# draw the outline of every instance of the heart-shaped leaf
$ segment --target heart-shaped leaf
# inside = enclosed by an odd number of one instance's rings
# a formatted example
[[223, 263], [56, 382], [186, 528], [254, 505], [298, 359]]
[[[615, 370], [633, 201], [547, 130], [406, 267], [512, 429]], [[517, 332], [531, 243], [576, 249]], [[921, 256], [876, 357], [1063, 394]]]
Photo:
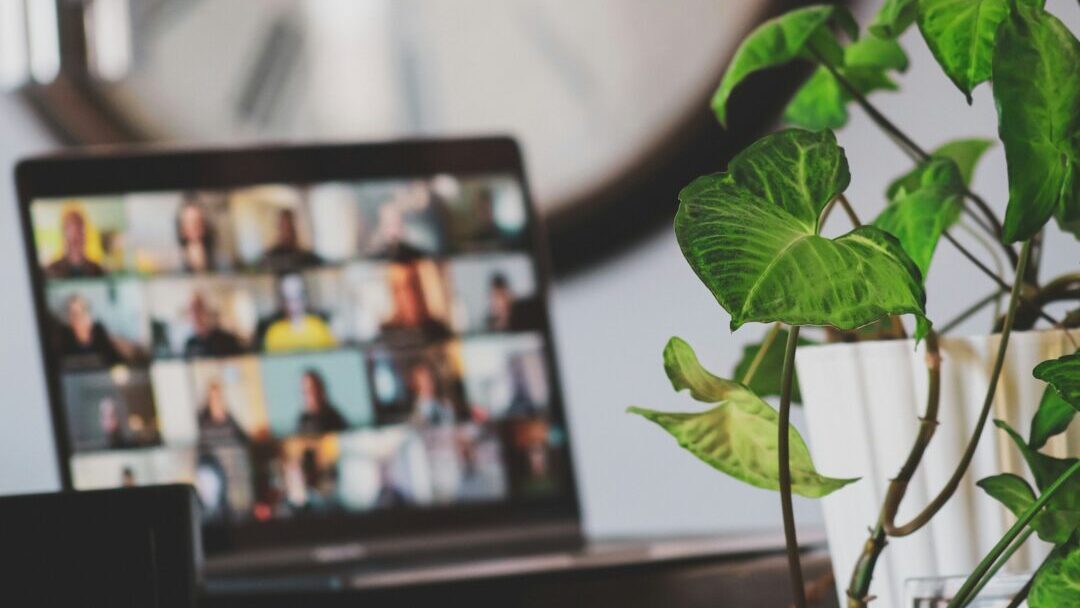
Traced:
[[[1020, 517], [1029, 509], [1036, 500], [1036, 495], [1028, 483], [1022, 478], [1013, 474], [1005, 473], [981, 479], [976, 485], [981, 488], [989, 495], [1000, 502], [1015, 515]], [[1067, 529], [1067, 522], [1061, 521], [1063, 513], [1044, 510], [1033, 519], [1032, 524], [1042, 539], [1051, 542], [1061, 534], [1060, 530]]]
[[1080, 351], [1056, 359], [1042, 362], [1033, 369], [1033, 376], [1051, 385], [1062, 399], [1076, 409], [1080, 411]]
[[[1058, 544], [1066, 542], [1080, 524], [1080, 477], [1074, 475], [1068, 479], [1060, 490], [1046, 505], [1046, 513], [1039, 515], [1043, 520], [1037, 531], [1044, 540]], [[1002, 420], [994, 420], [995, 425], [1006, 432], [1020, 451], [1033, 475], [1038, 489], [1044, 491], [1071, 466], [1076, 462], [1077, 458], [1063, 459], [1055, 458], [1036, 451], [1029, 447], [1018, 433]]]
[[698, 178], [680, 193], [680, 205], [675, 222], [676, 232], [684, 257], [721, 305], [730, 313], [732, 330], [750, 321], [825, 326], [851, 330], [888, 315], [912, 314], [923, 318], [925, 299], [919, 271], [895, 238], [874, 226], [863, 226], [832, 240], [818, 235], [820, 214], [826, 205], [849, 184], [847, 160], [831, 131], [814, 132], [792, 129], [769, 135], [744, 150], [729, 163], [728, 172]]
[[[930, 50], [947, 75], [965, 95], [971, 104], [971, 93], [975, 86], [991, 78], [992, 59], [998, 27], [1009, 13], [1009, 0], [919, 0], [917, 19], [919, 28]], [[1021, 0], [1028, 3], [1035, 3], [1035, 0]]]
[[[780, 329], [773, 340], [771, 345], [762, 357], [754, 374], [747, 386], [759, 397], [779, 396], [781, 392], [781, 379], [784, 360], [784, 346], [787, 341], [789, 333], [787, 329]], [[732, 376], [741, 380], [747, 372], [762, 346], [761, 342], [744, 346], [742, 357], [738, 362]], [[793, 378], [791, 397], [792, 403], [801, 403], [801, 394], [796, 373]], [[816, 342], [801, 337], [797, 340], [799, 346], [810, 345]]]
[[868, 29], [875, 35], [884, 38], [895, 38], [902, 34], [916, 19], [917, 9], [917, 0], [885, 0]]
[[[714, 408], [702, 413], [669, 413], [633, 407], [628, 410], [653, 421], [674, 436], [681, 446], [709, 465], [730, 476], [760, 488], [775, 490], [779, 488], [778, 474], [777, 438], [779, 427], [777, 412], [743, 385], [714, 376], [702, 367], [690, 346], [679, 338], [673, 338], [667, 345], [664, 355], [665, 368], [676, 389], [689, 389], [693, 397], [699, 400], [720, 403]], [[831, 478], [820, 475], [814, 467], [807, 446], [797, 431], [792, 426], [789, 431], [792, 492], [811, 498], [824, 496], [856, 480]]]
[[1064, 432], [1068, 428], [1078, 411], [1063, 399], [1053, 387], [1048, 386], [1044, 391], [1038, 410], [1032, 420], [1028, 443], [1032, 449], [1038, 449], [1044, 446], [1049, 438]]
[[1051, 554], [1035, 574], [1027, 600], [1029, 608], [1060, 608], [1068, 606], [1080, 606], [1080, 544], [1075, 542], [1055, 548]]
[[1027, 240], [1040, 230], [1053, 214], [1066, 229], [1075, 229], [1075, 220], [1080, 214], [1080, 43], [1061, 21], [1044, 11], [1022, 5], [1001, 24], [993, 59], [993, 91], [999, 114], [999, 135], [1005, 146], [1009, 185], [1009, 199], [1003, 229], [1003, 240], [1010, 242]]
[[850, 13], [840, 7], [828, 5], [816, 5], [791, 11], [763, 23], [747, 36], [736, 51], [712, 99], [712, 108], [719, 122], [727, 126], [727, 102], [733, 90], [751, 74], [766, 69], [780, 66], [798, 58], [814, 58], [807, 51], [808, 44], [836, 64], [842, 63], [842, 50], [827, 26], [833, 20], [849, 28], [852, 23]]
[[[981, 138], [971, 138], [951, 141], [942, 145], [931, 153], [931, 158], [945, 158], [953, 160], [958, 168], [964, 185], [970, 185], [976, 165], [986, 151], [993, 146], [993, 141]], [[928, 164], [924, 161], [910, 171], [892, 182], [886, 190], [887, 199], [894, 200], [901, 188], [911, 192], [919, 188], [922, 178], [922, 173]]]
[[952, 160], [945, 158], [933, 158], [921, 166], [919, 173], [920, 184], [914, 191], [901, 193], [875, 220], [874, 225], [895, 236], [918, 267], [925, 281], [934, 252], [943, 232], [958, 220], [962, 209], [963, 184], [959, 170]]

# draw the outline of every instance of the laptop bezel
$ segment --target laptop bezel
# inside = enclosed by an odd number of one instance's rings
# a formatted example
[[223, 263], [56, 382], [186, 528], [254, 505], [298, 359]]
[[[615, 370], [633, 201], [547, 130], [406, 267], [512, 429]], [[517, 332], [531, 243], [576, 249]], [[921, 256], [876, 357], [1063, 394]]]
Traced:
[[443, 173], [457, 176], [507, 174], [518, 179], [526, 201], [529, 226], [525, 250], [531, 255], [541, 309], [539, 330], [546, 341], [545, 355], [551, 384], [551, 421], [565, 432], [565, 494], [549, 500], [524, 503], [510, 501], [497, 504], [434, 507], [311, 518], [307, 517], [234, 526], [207, 525], [203, 527], [208, 553], [238, 552], [253, 548], [316, 546], [344, 542], [381, 541], [425, 535], [535, 526], [539, 530], [549, 530], [553, 523], [580, 532], [581, 516], [570, 434], [549, 314], [550, 267], [543, 226], [531, 195], [519, 147], [512, 138], [499, 136], [457, 139], [417, 139], [375, 143], [296, 145], [178, 149], [146, 147], [98, 148], [29, 158], [18, 162], [15, 171], [24, 254], [31, 282], [40, 357], [44, 370], [60, 477], [64, 490], [73, 489], [71, 457], [61, 386], [61, 369], [56, 355], [48, 345], [49, 310], [45, 294], [46, 277], [38, 261], [30, 210], [33, 201], [50, 198], [177, 190], [221, 189], [263, 184], [310, 184], [333, 181], [430, 176]]

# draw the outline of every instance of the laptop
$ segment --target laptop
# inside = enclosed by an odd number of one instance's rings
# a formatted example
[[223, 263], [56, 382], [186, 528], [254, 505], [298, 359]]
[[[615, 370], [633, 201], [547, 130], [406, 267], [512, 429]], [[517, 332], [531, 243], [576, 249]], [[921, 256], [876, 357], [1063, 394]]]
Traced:
[[391, 573], [426, 565], [571, 549], [582, 545], [578, 498], [546, 304], [548, 277], [540, 232], [517, 145], [507, 137], [363, 144], [162, 151], [101, 151], [28, 159], [16, 167], [22, 224], [63, 485], [73, 491], [186, 482], [199, 495], [209, 584], [338, 585], [341, 571]]

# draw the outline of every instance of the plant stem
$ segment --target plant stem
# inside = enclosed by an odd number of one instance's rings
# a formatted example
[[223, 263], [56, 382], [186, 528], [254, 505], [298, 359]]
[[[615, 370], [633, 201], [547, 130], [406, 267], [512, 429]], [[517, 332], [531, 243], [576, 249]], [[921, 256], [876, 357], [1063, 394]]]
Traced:
[[[883, 508], [882, 520], [886, 533], [890, 536], [908, 536], [923, 527], [951, 497], [961, 482], [974, 455], [990, 413], [1003, 366], [1009, 339], [1019, 303], [1023, 277], [1031, 253], [1031, 240], [1026, 240], [1023, 245], [1017, 267], [1005, 321], [1001, 334], [998, 350], [980, 416], [964, 453], [953, 474], [939, 494], [918, 514], [908, 523], [896, 526], [895, 519], [910, 480], [899, 476], [889, 484]], [[910, 457], [908, 462], [905, 467], [913, 462]]]
[[1066, 470], [1041, 494], [1037, 500], [1028, 507], [1015, 523], [983, 559], [967, 579], [952, 601], [948, 604], [947, 608], [958, 608], [965, 605], [970, 598], [971, 592], [978, 585], [997, 559], [1012, 545], [1014, 539], [1016, 539], [1049, 500], [1064, 486], [1065, 482], [1080, 470], [1080, 461], [1076, 461]]
[[1028, 527], [1023, 532], [993, 564], [976, 587], [968, 594], [969, 599], [973, 599], [977, 598], [983, 589], [1009, 560], [1016, 551], [1020, 549], [1029, 537], [1035, 532], [1034, 528]]
[[[1008, 291], [1012, 288], [1004, 280], [985, 265], [953, 237], [948, 231], [944, 231], [943, 236], [952, 244], [970, 261], [985, 274], [993, 280], [1004, 291]], [[1061, 326], [1062, 322], [1044, 312], [1039, 304], [1021, 296], [1021, 300], [1030, 305], [1036, 307], [1038, 316], [1055, 326]]]
[[806, 608], [805, 590], [795, 526], [792, 499], [790, 461], [789, 451], [791, 395], [794, 375], [794, 359], [797, 346], [800, 326], [794, 325], [789, 330], [782, 375], [779, 414], [778, 447], [779, 488], [780, 493], [789, 572], [795, 608]]
[[988, 305], [998, 300], [1001, 294], [1001, 290], [996, 290], [980, 300], [966, 309], [954, 318], [944, 325], [938, 331], [939, 335], [944, 335], [965, 321]]
[[744, 385], [749, 386], [765, 356], [775, 341], [778, 334], [781, 328], [781, 322], [775, 322], [770, 329], [763, 340], [749, 366], [740, 381]]
[[[874, 122], [900, 144], [902, 149], [917, 162], [922, 162], [929, 159], [930, 155], [871, 104], [863, 94], [834, 67], [818, 54], [818, 59], [830, 72], [847, 92], [871, 118]], [[972, 201], [982, 214], [990, 226], [992, 235], [1000, 242], [1002, 234], [1002, 226], [994, 213], [983, 199], [965, 186], [964, 191], [965, 197]], [[1012, 247], [1002, 243], [1004, 249], [1012, 262], [1016, 262], [1016, 254]]]
[[[926, 363], [928, 378], [927, 402], [924, 413], [920, 420], [919, 430], [908, 457], [894, 480], [906, 483], [912, 478], [938, 426], [938, 415], [940, 400], [941, 359], [939, 349], [938, 335], [933, 331], [929, 331], [926, 337]], [[848, 604], [850, 608], [865, 608], [870, 600], [869, 590], [877, 560], [887, 543], [884, 524], [885, 510], [884, 505], [878, 522], [864, 546], [862, 554], [856, 564], [847, 593], [849, 599]]]
[[1005, 608], [1018, 608], [1027, 599], [1034, 581], [1034, 573], [1025, 584], [1013, 597]]
[[838, 194], [837, 199], [842, 206], [854, 228], [862, 227], [862, 223], [858, 217], [849, 201], [844, 194]]

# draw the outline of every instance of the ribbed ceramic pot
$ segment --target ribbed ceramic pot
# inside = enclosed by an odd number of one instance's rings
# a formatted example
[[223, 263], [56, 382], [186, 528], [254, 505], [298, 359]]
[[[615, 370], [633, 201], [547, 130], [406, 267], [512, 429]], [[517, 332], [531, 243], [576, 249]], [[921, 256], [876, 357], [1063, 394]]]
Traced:
[[[799, 348], [796, 362], [807, 422], [807, 437], [817, 469], [825, 475], [863, 479], [821, 500], [838, 591], [843, 601], [853, 566], [878, 515], [889, 479], [895, 476], [911, 448], [925, 404], [928, 381], [922, 344], [917, 349], [911, 340], [830, 344]], [[979, 479], [1002, 472], [1012, 472], [1032, 480], [1020, 455], [1004, 433], [988, 423], [971, 466], [958, 491], [930, 524], [909, 537], [891, 539], [878, 565], [872, 587], [876, 608], [900, 608], [905, 581], [915, 577], [962, 575], [971, 571], [1015, 519], [974, 484]], [[902, 503], [897, 522], [906, 522], [943, 488], [966, 446], [983, 403], [1000, 336], [942, 338], [940, 424]], [[1006, 420], [1026, 438], [1045, 385], [1031, 375], [1036, 364], [1074, 351], [1064, 330], [1012, 333], [991, 416]], [[1057, 456], [1080, 454], [1080, 424], [1074, 424], [1066, 434], [1053, 438], [1042, 451]], [[1049, 547], [1033, 536], [1011, 565], [1018, 569], [1034, 568]], [[1080, 330], [1072, 334], [1080, 342]]]

